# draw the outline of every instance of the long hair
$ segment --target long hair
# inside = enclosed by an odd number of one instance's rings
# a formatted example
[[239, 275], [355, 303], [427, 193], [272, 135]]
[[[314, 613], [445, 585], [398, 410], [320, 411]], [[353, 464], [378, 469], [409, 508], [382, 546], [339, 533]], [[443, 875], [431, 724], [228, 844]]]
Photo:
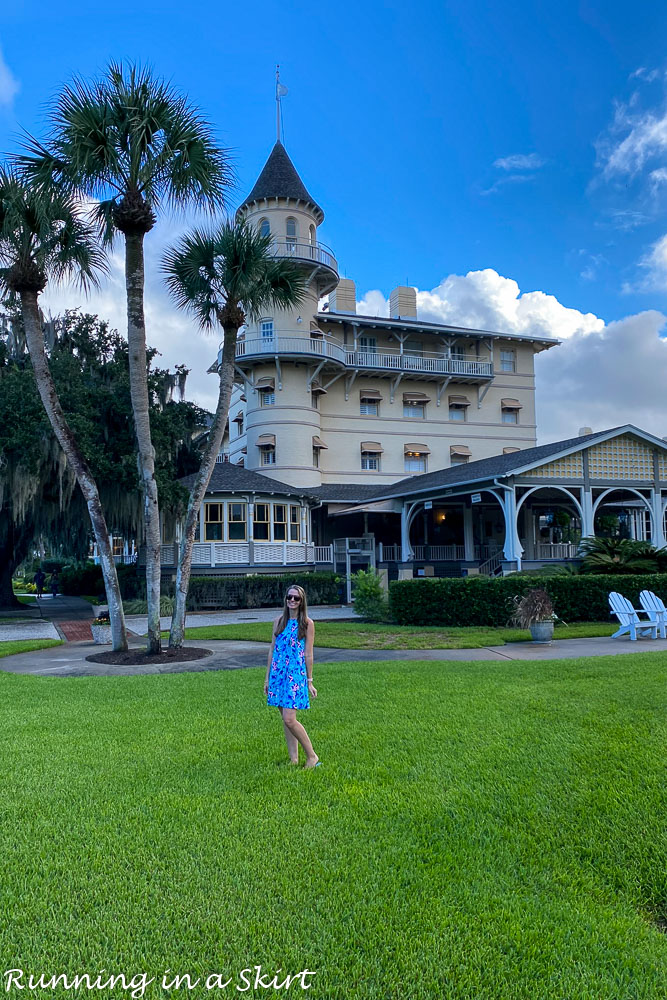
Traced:
[[290, 617], [289, 610], [287, 603], [287, 595], [290, 591], [297, 590], [301, 598], [297, 615], [298, 625], [298, 638], [302, 639], [306, 637], [308, 616], [307, 605], [307, 600], [305, 590], [300, 586], [295, 584], [288, 587], [285, 594], [283, 611], [275, 630], [274, 635], [280, 634], [285, 628]]

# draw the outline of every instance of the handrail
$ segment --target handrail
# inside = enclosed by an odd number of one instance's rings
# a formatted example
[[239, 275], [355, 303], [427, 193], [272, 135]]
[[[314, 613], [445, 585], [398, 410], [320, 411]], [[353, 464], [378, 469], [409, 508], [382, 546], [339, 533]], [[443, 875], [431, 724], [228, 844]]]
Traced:
[[502, 563], [503, 555], [501, 551], [500, 551], [479, 565], [478, 570], [479, 575], [490, 576], [495, 576]]
[[308, 337], [296, 332], [287, 336], [280, 334], [269, 337], [253, 337], [240, 339], [236, 344], [236, 358], [246, 358], [259, 355], [294, 354], [303, 354], [333, 359], [351, 368], [367, 368], [409, 372], [424, 372], [453, 375], [491, 377], [493, 373], [493, 363], [474, 357], [447, 357], [442, 355], [411, 352], [401, 352], [395, 349], [384, 349], [380, 352], [351, 350], [325, 337]]
[[338, 274], [338, 267], [336, 259], [330, 249], [323, 244], [318, 242], [313, 243], [286, 238], [272, 240], [269, 250], [274, 257], [286, 257], [309, 261], [323, 265]]

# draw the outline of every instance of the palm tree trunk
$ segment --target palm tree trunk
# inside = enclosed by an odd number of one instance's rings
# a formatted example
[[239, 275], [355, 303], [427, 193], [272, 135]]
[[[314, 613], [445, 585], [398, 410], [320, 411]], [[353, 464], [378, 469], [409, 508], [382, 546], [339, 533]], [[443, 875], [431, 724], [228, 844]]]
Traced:
[[219, 395], [215, 416], [209, 432], [208, 441], [189, 499], [183, 534], [180, 545], [175, 588], [175, 599], [170, 631], [169, 648], [180, 648], [183, 642], [186, 610], [186, 602], [189, 585], [194, 541], [201, 504], [210, 480], [221, 445], [229, 410], [233, 381], [238, 327], [225, 326], [222, 361], [219, 367]]
[[113, 649], [123, 651], [128, 648], [126, 628], [122, 601], [110, 537], [96, 483], [89, 466], [80, 450], [64, 415], [47, 361], [38, 302], [38, 293], [34, 291], [21, 292], [22, 315], [27, 344], [40, 397], [54, 432], [74, 473], [87, 505], [95, 538], [98, 548], [108, 604], [111, 624]]
[[146, 557], [146, 579], [148, 614], [148, 653], [158, 653], [161, 649], [160, 608], [161, 563], [161, 538], [157, 483], [155, 477], [155, 463], [150, 429], [144, 308], [144, 234], [140, 232], [125, 232], [126, 259], [125, 266], [127, 301], [130, 390], [138, 449], [139, 467], [144, 503], [144, 514]]

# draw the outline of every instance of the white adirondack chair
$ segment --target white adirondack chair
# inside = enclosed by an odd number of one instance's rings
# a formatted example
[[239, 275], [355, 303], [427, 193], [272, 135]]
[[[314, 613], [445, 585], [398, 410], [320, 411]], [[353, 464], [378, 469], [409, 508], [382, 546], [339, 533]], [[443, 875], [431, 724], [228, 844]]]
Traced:
[[667, 608], [662, 599], [652, 592], [648, 590], [643, 590], [640, 595], [640, 603], [643, 610], [652, 618], [656, 620], [658, 628], [661, 638], [667, 638]]
[[651, 614], [648, 621], [641, 621], [637, 610], [633, 608], [632, 603], [620, 593], [610, 592], [608, 599], [612, 614], [616, 616], [621, 624], [619, 628], [611, 637], [616, 638], [628, 633], [633, 641], [637, 640], [638, 635], [650, 634], [652, 638], [657, 639], [658, 624], [655, 617]]

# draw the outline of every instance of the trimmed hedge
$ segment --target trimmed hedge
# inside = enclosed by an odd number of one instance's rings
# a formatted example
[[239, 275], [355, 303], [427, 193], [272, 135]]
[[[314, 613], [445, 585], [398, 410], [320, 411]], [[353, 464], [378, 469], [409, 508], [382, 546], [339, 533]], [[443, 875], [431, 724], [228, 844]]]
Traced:
[[[60, 589], [63, 594], [72, 596], [89, 595], [100, 595], [103, 599], [105, 591], [101, 567], [92, 562], [87, 562], [83, 564], [71, 564], [64, 567], [60, 576]], [[123, 599], [146, 599], [145, 571], [143, 567], [138, 570], [136, 565], [125, 565], [119, 564], [116, 568]]]
[[187, 603], [188, 610], [208, 610], [212, 608], [252, 608], [266, 606], [282, 606], [287, 588], [295, 584], [302, 586], [306, 592], [308, 601], [311, 605], [339, 603], [339, 578], [332, 572], [307, 572], [276, 575], [257, 575], [237, 577], [225, 576], [208, 577], [204, 576], [193, 576], [190, 580]]
[[481, 626], [506, 626], [512, 612], [512, 598], [538, 586], [549, 592], [556, 614], [566, 622], [593, 621], [611, 621], [608, 600], [610, 591], [617, 591], [629, 599], [635, 607], [639, 607], [639, 593], [645, 589], [652, 590], [667, 603], [667, 574], [605, 575], [572, 575], [535, 578], [511, 575], [503, 578], [487, 579], [476, 577], [462, 579], [450, 578], [425, 578], [392, 582], [389, 588], [391, 615], [402, 625]]

